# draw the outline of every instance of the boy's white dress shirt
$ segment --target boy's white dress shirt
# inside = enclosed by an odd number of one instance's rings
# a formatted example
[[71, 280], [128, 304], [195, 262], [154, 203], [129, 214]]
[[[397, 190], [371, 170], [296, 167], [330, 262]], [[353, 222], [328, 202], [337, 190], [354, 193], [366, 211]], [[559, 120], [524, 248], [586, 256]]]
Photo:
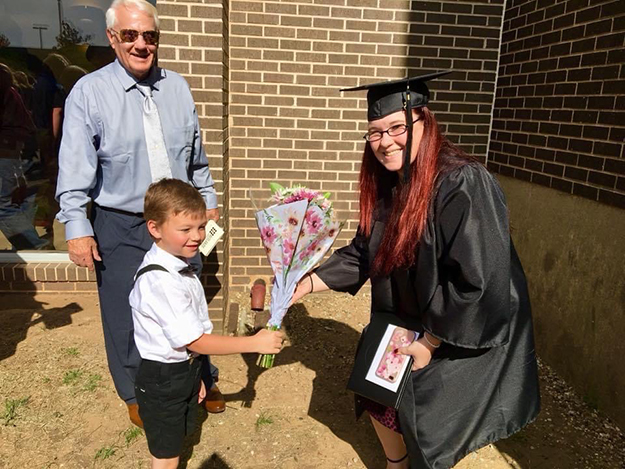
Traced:
[[179, 272], [184, 269], [190, 270], [187, 262], [167, 252], [154, 244], [146, 254], [139, 270], [150, 264], [157, 264], [167, 269], [168, 272], [157, 270], [149, 271], [137, 278], [129, 297], [133, 317], [135, 342], [140, 355], [144, 359], [167, 363], [174, 363], [188, 360], [190, 355], [185, 346], [197, 339], [203, 334], [212, 332], [213, 326], [208, 315], [208, 309], [203, 288], [197, 276], [191, 272]]

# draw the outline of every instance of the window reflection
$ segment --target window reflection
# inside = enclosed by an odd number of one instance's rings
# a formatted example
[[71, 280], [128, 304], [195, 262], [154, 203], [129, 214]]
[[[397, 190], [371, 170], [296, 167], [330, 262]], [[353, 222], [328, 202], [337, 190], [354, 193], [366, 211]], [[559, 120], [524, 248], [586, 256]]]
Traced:
[[62, 130], [64, 102], [73, 86], [82, 76], [111, 62], [115, 57], [106, 37], [105, 13], [112, 0], [0, 0], [0, 251], [15, 250], [66, 250], [63, 226], [54, 219], [59, 206], [54, 198], [58, 168], [57, 160]]

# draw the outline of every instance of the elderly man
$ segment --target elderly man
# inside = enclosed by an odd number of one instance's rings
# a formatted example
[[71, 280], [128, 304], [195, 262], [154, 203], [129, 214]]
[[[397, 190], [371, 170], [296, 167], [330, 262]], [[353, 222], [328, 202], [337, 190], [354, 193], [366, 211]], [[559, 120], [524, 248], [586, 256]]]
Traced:
[[[152, 182], [165, 177], [174, 177], [193, 184], [206, 200], [208, 219], [218, 220], [217, 199], [206, 156], [202, 146], [198, 117], [188, 85], [179, 74], [155, 66], [159, 38], [157, 10], [145, 0], [114, 0], [106, 14], [107, 36], [116, 55], [116, 61], [78, 80], [66, 103], [63, 136], [60, 149], [57, 194], [61, 209], [57, 217], [65, 226], [70, 259], [77, 265], [96, 270], [108, 364], [118, 394], [127, 404], [131, 421], [141, 427], [135, 396], [134, 381], [140, 358], [134, 342], [132, 317], [128, 299], [136, 270], [152, 244], [142, 216], [144, 194]], [[206, 371], [203, 376], [208, 391], [204, 406], [212, 413], [225, 410], [223, 398], [216, 387], [210, 372]], [[86, 206], [93, 201], [89, 220]], [[207, 356], [205, 369], [211, 366]]]

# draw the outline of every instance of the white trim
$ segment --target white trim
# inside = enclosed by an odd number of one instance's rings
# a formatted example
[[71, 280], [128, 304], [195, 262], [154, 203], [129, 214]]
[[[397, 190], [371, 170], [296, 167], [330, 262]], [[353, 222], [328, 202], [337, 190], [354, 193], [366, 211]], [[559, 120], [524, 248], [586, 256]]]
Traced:
[[70, 262], [68, 252], [52, 252], [48, 251], [46, 252], [0, 252], [0, 263], [41, 263], [64, 262]]

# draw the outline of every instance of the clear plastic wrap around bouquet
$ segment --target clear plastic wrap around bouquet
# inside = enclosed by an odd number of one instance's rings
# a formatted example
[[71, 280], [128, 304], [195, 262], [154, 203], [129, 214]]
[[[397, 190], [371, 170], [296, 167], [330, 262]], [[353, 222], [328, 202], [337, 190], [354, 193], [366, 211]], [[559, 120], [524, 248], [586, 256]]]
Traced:
[[[279, 330], [298, 282], [314, 266], [319, 262], [330, 248], [341, 230], [343, 223], [337, 220], [328, 193], [323, 194], [299, 185], [287, 188], [271, 182], [270, 187], [272, 194], [268, 201], [272, 205], [261, 209], [262, 204], [257, 192], [251, 197], [257, 211], [255, 215], [261, 238], [274, 274], [274, 281], [271, 295], [270, 312], [271, 316], [266, 328], [273, 330]], [[275, 355], [260, 355], [259, 366], [266, 368], [272, 367]]]

